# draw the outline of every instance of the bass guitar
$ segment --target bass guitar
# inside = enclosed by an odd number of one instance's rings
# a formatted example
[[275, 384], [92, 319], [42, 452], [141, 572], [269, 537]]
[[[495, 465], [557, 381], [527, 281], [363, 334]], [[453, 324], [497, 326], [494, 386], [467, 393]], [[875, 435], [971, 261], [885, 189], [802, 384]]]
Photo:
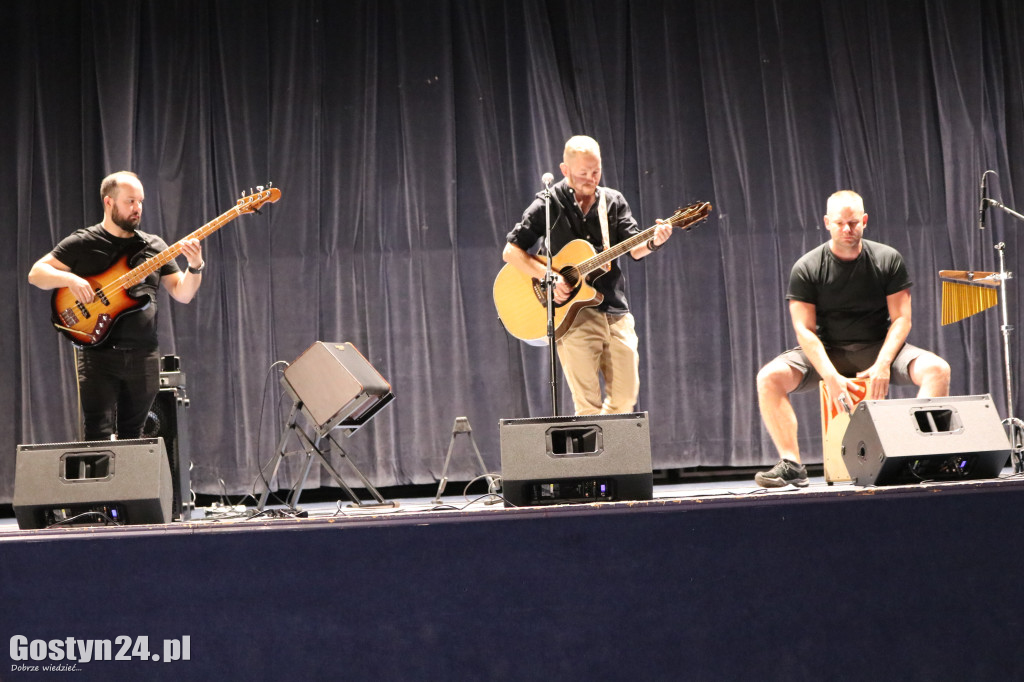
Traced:
[[[569, 298], [555, 307], [554, 320], [556, 341], [567, 331], [581, 308], [599, 305], [604, 298], [593, 286], [594, 281], [609, 270], [611, 261], [652, 238], [658, 225], [656, 225], [599, 253], [590, 242], [580, 239], [569, 242], [552, 259], [550, 267], [574, 288]], [[511, 264], [506, 264], [498, 273], [493, 286], [493, 298], [500, 319], [508, 332], [517, 338], [533, 345], [545, 345], [547, 338], [547, 312], [546, 291], [542, 281], [527, 275]], [[689, 230], [708, 218], [712, 207], [709, 202], [699, 202], [679, 209], [664, 223], [683, 230]], [[532, 255], [540, 262], [547, 266], [546, 257]]]
[[122, 316], [145, 308], [150, 302], [150, 297], [145, 295], [138, 297], [131, 294], [130, 290], [164, 265], [180, 255], [183, 241], [190, 239], [203, 239], [240, 215], [256, 212], [263, 204], [277, 202], [281, 195], [281, 189], [260, 187], [257, 192], [240, 198], [234, 207], [156, 255], [133, 268], [129, 268], [127, 255], [122, 257], [103, 273], [85, 278], [92, 286], [96, 296], [91, 302], [83, 303], [67, 288], [56, 289], [51, 297], [52, 321], [56, 329], [77, 345], [83, 347], [96, 347], [103, 343], [113, 326]]

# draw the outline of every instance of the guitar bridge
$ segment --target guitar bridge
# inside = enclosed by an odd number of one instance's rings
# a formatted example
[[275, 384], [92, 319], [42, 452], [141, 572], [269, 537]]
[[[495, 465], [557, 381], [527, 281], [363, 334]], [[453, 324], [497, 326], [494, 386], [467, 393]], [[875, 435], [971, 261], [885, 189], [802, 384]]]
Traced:
[[537, 300], [542, 304], [546, 306], [546, 297], [545, 288], [539, 280], [535, 279], [534, 278], [532, 287], [534, 294]]
[[[579, 285], [570, 269], [567, 269], [560, 273], [567, 282], [573, 286], [572, 292], [567, 300], [560, 303], [555, 302], [555, 307], [559, 308], [567, 304], [574, 299], [579, 289]], [[547, 304], [546, 290], [541, 280], [532, 279], [532, 289], [537, 300], [540, 304], [546, 308]]]
[[69, 308], [60, 312], [59, 316], [61, 320], [66, 327], [71, 327], [78, 323], [79, 319], [75, 314], [74, 310]]

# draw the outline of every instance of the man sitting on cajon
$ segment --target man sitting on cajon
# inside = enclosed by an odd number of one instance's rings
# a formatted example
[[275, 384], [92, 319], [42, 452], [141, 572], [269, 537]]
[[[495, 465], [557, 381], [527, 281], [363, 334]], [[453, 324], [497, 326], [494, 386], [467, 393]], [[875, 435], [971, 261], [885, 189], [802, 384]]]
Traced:
[[797, 438], [797, 420], [788, 394], [814, 389], [822, 380], [835, 401], [849, 405], [850, 377], [865, 377], [871, 380], [867, 399], [884, 399], [890, 383], [919, 385], [918, 397], [948, 396], [951, 367], [939, 356], [905, 342], [911, 327], [911, 281], [901, 255], [893, 247], [861, 238], [868, 219], [861, 196], [851, 190], [840, 191], [829, 197], [824, 222], [832, 239], [802, 256], [793, 267], [786, 297], [799, 346], [776, 357], [763, 367], [756, 378], [761, 416], [781, 458], [772, 469], [754, 475], [758, 485], [768, 488], [808, 485], [806, 468], [801, 464]]

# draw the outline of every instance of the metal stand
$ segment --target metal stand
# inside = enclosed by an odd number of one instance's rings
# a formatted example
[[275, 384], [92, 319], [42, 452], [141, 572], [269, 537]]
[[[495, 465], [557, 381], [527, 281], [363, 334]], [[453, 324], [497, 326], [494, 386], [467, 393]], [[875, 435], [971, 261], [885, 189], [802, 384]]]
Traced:
[[1006, 280], [1012, 277], [1012, 273], [1007, 272], [1005, 266], [1005, 243], [1001, 242], [994, 247], [998, 251], [1000, 287], [1000, 307], [1002, 322], [1000, 327], [1003, 338], [1003, 345], [1004, 375], [1006, 394], [1007, 416], [1002, 423], [1006, 429], [1010, 439], [1011, 449], [1011, 457], [1014, 473], [1024, 473], [1024, 421], [1013, 416], [1014, 404], [1013, 400], [1010, 338], [1013, 328], [1009, 323]]
[[557, 372], [557, 358], [554, 321], [555, 313], [554, 291], [555, 287], [555, 274], [552, 268], [552, 263], [554, 255], [551, 244], [551, 219], [550, 210], [551, 194], [550, 183], [553, 178], [548, 173], [542, 179], [546, 187], [542, 192], [545, 204], [545, 246], [548, 252], [544, 283], [546, 294], [547, 318], [547, 337], [550, 373], [549, 377], [553, 416], [558, 416], [559, 410]]
[[467, 435], [471, 444], [482, 473], [488, 482], [488, 493], [493, 497], [484, 504], [493, 504], [500, 501], [498, 494], [498, 485], [496, 477], [489, 474], [472, 434], [472, 430], [468, 418], [463, 416], [455, 418], [450, 442], [441, 475], [437, 492], [433, 504], [441, 504], [441, 498], [447, 483], [447, 472], [454, 449], [456, 438], [461, 432]]
[[[1004, 376], [1006, 387], [1007, 417], [1002, 422], [1009, 435], [1011, 447], [1011, 459], [1015, 473], [1024, 473], [1024, 421], [1013, 416], [1013, 401], [1010, 338], [1013, 328], [1009, 323], [1006, 281], [1012, 277], [1012, 273], [1007, 272], [1005, 266], [1005, 243], [1001, 242], [994, 246], [998, 253], [999, 263], [1001, 326], [1004, 350]], [[984, 192], [984, 176], [981, 202], [983, 218], [985, 209], [989, 206], [995, 207], [1024, 222], [1024, 216], [996, 200], [988, 198]]]
[[78, 441], [81, 442], [85, 440], [84, 433], [84, 415], [81, 397], [79, 367], [81, 348], [76, 344], [72, 344], [73, 350], [73, 361], [76, 393], [77, 417], [77, 427]]
[[[261, 495], [257, 508], [258, 513], [263, 511], [269, 496], [271, 483], [276, 476], [284, 457], [293, 454], [305, 453], [306, 461], [301, 477], [293, 487], [286, 504], [289, 508], [296, 509], [305, 482], [316, 458], [349, 497], [354, 507], [399, 507], [399, 502], [385, 500], [380, 493], [358, 469], [333, 435], [335, 429], [322, 434], [318, 433], [312, 438], [298, 424], [298, 414], [304, 412], [302, 403], [285, 382], [281, 381], [293, 396], [293, 405], [282, 431], [273, 463], [271, 475], [265, 479], [266, 488]], [[321, 447], [325, 440], [336, 445], [341, 457], [347, 462], [377, 503], [362, 502], [328, 460], [329, 449], [325, 452]], [[293, 433], [302, 447], [301, 451], [287, 451], [287, 441]]]

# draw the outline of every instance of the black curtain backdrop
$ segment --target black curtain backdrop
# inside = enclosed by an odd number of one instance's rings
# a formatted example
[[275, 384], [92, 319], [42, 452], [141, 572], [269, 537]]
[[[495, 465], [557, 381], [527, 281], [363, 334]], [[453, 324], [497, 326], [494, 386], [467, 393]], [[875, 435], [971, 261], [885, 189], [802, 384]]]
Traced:
[[[626, 263], [630, 299], [641, 335], [641, 410], [649, 411], [655, 468], [761, 465], [777, 459], [757, 412], [754, 378], [759, 366], [795, 342], [783, 297], [790, 266], [801, 253], [827, 239], [821, 220], [829, 193], [847, 187], [863, 193], [871, 219], [865, 236], [894, 245], [906, 256], [915, 284], [912, 342], [939, 352], [953, 365], [953, 394], [990, 393], [1006, 413], [999, 311], [940, 328], [938, 269], [998, 270], [994, 244], [1005, 241], [1008, 270], [1021, 269], [1020, 222], [993, 210], [987, 231], [977, 229], [978, 185], [983, 170], [993, 169], [992, 196], [1017, 209], [1023, 170], [1024, 10], [1015, 0], [713, 0], [257, 1], [3, 1], [0, 60], [7, 68], [0, 127], [7, 139], [0, 164], [3, 289], [13, 297], [0, 357], [0, 502], [12, 499], [15, 444], [69, 441], [78, 436], [72, 347], [49, 324], [49, 294], [27, 284], [26, 273], [61, 237], [102, 217], [97, 186], [106, 172], [126, 168], [139, 172], [148, 193], [142, 227], [174, 242], [234, 205], [241, 191], [273, 181], [283, 198], [260, 215], [243, 215], [203, 242], [208, 266], [198, 298], [185, 307], [160, 294], [162, 352], [179, 355], [188, 379], [194, 487], [200, 493], [247, 493], [274, 452], [287, 408], [279, 383], [280, 369], [316, 341], [351, 341], [392, 384], [397, 399], [344, 444], [349, 455], [377, 486], [436, 482], [457, 416], [467, 416], [489, 467], [499, 469], [498, 419], [548, 415], [547, 351], [509, 338], [497, 321], [490, 292], [506, 234], [557, 162], [567, 136], [588, 133], [602, 143], [605, 184], [623, 190], [644, 228], [692, 200], [712, 201], [712, 219], [640, 264]], [[796, 399], [806, 460], [821, 461], [817, 396]], [[460, 438], [451, 474], [467, 477], [479, 472]], [[1023, 294], [1015, 279], [1008, 284], [1010, 322], [1021, 328]], [[1019, 331], [1011, 336], [1014, 375], [1021, 367]], [[278, 482], [287, 487], [299, 470], [293, 461]], [[563, 383], [561, 412], [572, 409]]]

